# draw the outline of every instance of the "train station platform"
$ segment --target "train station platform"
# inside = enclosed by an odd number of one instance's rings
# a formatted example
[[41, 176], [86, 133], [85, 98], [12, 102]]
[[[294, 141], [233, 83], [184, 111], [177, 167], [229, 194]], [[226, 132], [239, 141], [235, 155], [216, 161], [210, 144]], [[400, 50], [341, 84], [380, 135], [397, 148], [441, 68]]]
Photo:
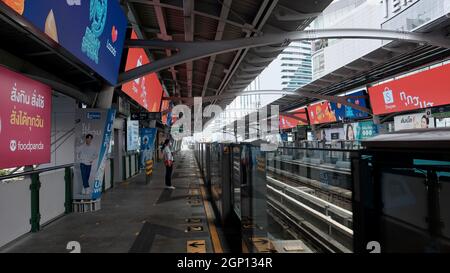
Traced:
[[177, 189], [166, 189], [164, 183], [165, 168], [162, 162], [156, 163], [152, 179], [147, 183], [143, 173], [124, 181], [103, 195], [101, 202], [101, 211], [85, 213], [72, 213], [62, 217], [45, 226], [38, 233], [30, 233], [2, 248], [0, 252], [41, 253], [66, 253], [71, 251], [66, 249], [69, 242], [74, 241], [80, 244], [82, 253], [122, 253], [126, 252], [135, 253], [190, 253], [205, 252], [210, 253], [223, 251], [222, 245], [219, 239], [220, 227], [215, 227], [213, 210], [205, 197], [201, 177], [192, 152], [181, 152], [175, 156], [175, 166], [172, 183]]

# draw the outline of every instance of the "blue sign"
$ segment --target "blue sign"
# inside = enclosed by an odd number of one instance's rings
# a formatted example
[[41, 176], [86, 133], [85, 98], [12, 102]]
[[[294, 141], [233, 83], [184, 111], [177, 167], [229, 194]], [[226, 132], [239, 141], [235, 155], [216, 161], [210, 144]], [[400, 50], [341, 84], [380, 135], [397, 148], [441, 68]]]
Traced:
[[127, 19], [117, 0], [87, 0], [29, 1], [27, 0], [22, 14], [25, 18], [96, 72], [111, 84], [116, 84], [118, 76], [127, 24]]
[[110, 146], [112, 133], [113, 125], [115, 118], [116, 110], [111, 108], [108, 112], [104, 130], [103, 133], [103, 138], [100, 149], [100, 154], [99, 152], [97, 167], [92, 194], [92, 199], [96, 199], [100, 197], [102, 192], [102, 186], [105, 166], [106, 160], [106, 156]]
[[[345, 106], [339, 103], [330, 102], [331, 110], [334, 111], [336, 118], [337, 121], [342, 121], [345, 119], [359, 119], [368, 117], [368, 114], [359, 110], [353, 108], [348, 106]], [[366, 99], [362, 97], [368, 95], [364, 92], [366, 91], [362, 90], [349, 95], [347, 95], [351, 97], [346, 100], [349, 102], [358, 105], [362, 107], [367, 107]], [[362, 98], [351, 98], [353, 97], [360, 97]]]
[[345, 117], [345, 106], [339, 103], [330, 102], [330, 105], [331, 109], [334, 113], [336, 117], [336, 121], [343, 121]]
[[141, 146], [140, 145], [141, 153], [141, 158], [140, 162], [141, 164], [141, 168], [145, 168], [146, 164], [146, 161], [151, 160], [153, 159], [153, 155], [152, 157], [157, 130], [156, 128], [141, 128], [140, 130]]
[[286, 133], [282, 133], [280, 134], [282, 141], [288, 141], [288, 134]]
[[88, 112], [87, 114], [87, 118], [90, 119], [94, 120], [95, 119], [101, 119], [101, 113], [99, 112]]

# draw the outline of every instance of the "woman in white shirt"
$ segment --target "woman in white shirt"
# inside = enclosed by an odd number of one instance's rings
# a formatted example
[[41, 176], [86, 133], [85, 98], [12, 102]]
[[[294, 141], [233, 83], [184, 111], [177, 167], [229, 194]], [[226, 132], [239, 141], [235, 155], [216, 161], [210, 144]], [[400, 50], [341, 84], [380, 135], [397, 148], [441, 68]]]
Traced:
[[175, 187], [173, 187], [171, 183], [171, 179], [173, 167], [173, 157], [172, 152], [170, 148], [170, 140], [168, 139], [166, 139], [164, 143], [163, 150], [164, 159], [164, 163], [166, 167], [166, 171], [165, 182], [166, 188], [171, 189], [175, 189]]

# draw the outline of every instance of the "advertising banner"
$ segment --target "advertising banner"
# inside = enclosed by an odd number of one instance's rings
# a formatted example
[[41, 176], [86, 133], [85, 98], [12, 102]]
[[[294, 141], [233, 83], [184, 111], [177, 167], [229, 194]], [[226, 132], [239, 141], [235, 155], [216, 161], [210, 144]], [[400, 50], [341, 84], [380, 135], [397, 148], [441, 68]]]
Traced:
[[75, 0], [41, 1], [19, 0], [0, 0], [9, 6], [56, 42], [66, 49], [76, 57], [95, 71], [111, 84], [116, 84], [118, 75], [127, 24], [127, 19], [117, 0]]
[[[122, 85], [122, 90], [129, 96], [143, 107], [150, 112], [160, 112], [161, 102], [163, 94], [163, 89], [156, 73], [151, 73]], [[125, 70], [127, 71], [146, 64], [151, 63], [145, 51], [141, 48], [129, 48], [128, 53]], [[136, 34], [133, 30], [131, 39], [138, 39]]]
[[0, 169], [5, 168], [47, 163], [51, 162], [51, 116], [52, 96], [50, 87], [41, 83], [28, 78], [22, 75], [4, 68], [0, 66], [0, 99], [1, 103], [0, 112]]
[[443, 105], [450, 104], [450, 76], [450, 64], [448, 64], [408, 76], [369, 88], [369, 95], [372, 108], [375, 115], [379, 115], [398, 112], [420, 109], [429, 108]]
[[[345, 106], [339, 103], [330, 102], [330, 106], [336, 117], [337, 121], [343, 121], [346, 119], [359, 119], [368, 117], [368, 114], [348, 106]], [[362, 97], [367, 95], [365, 91], [366, 90], [362, 90], [348, 95], [347, 101], [354, 104], [364, 107], [367, 107], [366, 99]]]
[[73, 199], [98, 199], [101, 195], [104, 172], [105, 165], [111, 141], [112, 130], [115, 117], [115, 109], [108, 110], [100, 109], [78, 109], [76, 114], [75, 137], [75, 165], [74, 172], [73, 195]]
[[345, 138], [344, 128], [330, 128], [328, 129], [324, 129], [325, 135], [325, 139], [326, 141], [337, 140], [344, 140]]
[[128, 119], [127, 122], [127, 151], [135, 151], [139, 149], [139, 121], [135, 120]]
[[293, 118], [293, 117], [288, 116], [280, 114], [279, 117], [279, 125], [280, 129], [288, 129], [297, 127], [299, 125], [308, 125], [308, 123], [303, 121], [304, 120], [306, 121], [308, 120], [307, 116], [306, 109], [302, 109], [297, 111], [289, 112], [289, 114], [302, 119], [302, 120]]
[[416, 114], [412, 114], [399, 116], [394, 117], [394, 130], [397, 131], [412, 129], [429, 128], [435, 128], [435, 119], [426, 115], [426, 113], [420, 113]]
[[145, 168], [146, 164], [144, 163], [148, 160], [152, 160], [153, 158], [154, 145], [156, 137], [157, 129], [155, 128], [141, 128], [140, 130], [141, 146], [141, 155], [140, 166], [141, 168]]
[[335, 116], [337, 121], [344, 121], [345, 117], [346, 109], [346, 107], [340, 103], [338, 103], [330, 102], [330, 107], [333, 112]]
[[329, 102], [324, 102], [312, 105], [311, 104], [308, 108], [307, 107], [309, 116], [310, 124], [318, 124], [336, 122], [336, 117], [333, 112], [334, 111], [331, 111]]
[[345, 138], [345, 140], [353, 141], [354, 140], [360, 141], [374, 136], [378, 135], [378, 129], [377, 125], [374, 124], [373, 121], [364, 121], [362, 122], [344, 124]]

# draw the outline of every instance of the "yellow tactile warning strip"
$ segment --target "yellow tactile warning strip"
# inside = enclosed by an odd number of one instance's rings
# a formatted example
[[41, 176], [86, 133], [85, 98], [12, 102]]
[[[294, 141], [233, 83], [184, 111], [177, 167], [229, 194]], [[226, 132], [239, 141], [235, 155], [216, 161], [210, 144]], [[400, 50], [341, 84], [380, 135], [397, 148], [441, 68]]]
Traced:
[[202, 184], [201, 183], [200, 190], [203, 198], [203, 202], [206, 215], [208, 223], [211, 239], [213, 245], [214, 251], [214, 253], [223, 253], [223, 249], [220, 241], [214, 221], [214, 214], [210, 203], [207, 199], [205, 188], [206, 187]]

